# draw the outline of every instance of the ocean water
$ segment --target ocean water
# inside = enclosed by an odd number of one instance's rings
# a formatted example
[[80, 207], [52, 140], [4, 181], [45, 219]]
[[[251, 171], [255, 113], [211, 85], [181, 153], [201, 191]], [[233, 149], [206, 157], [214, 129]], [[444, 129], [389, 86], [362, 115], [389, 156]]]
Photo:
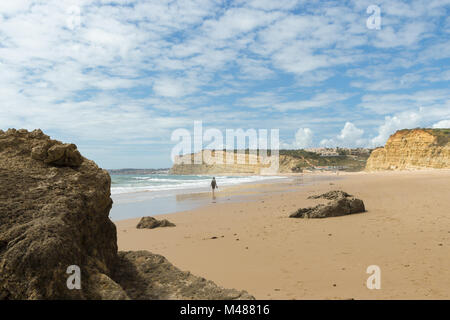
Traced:
[[[160, 174], [138, 175], [112, 175], [112, 192], [113, 206], [110, 212], [110, 217], [113, 221], [178, 212], [195, 209], [210, 203], [217, 203], [235, 201], [240, 201], [238, 194], [230, 197], [219, 197], [223, 187], [243, 184], [279, 182], [289, 180], [297, 184], [305, 185], [324, 180], [332, 181], [340, 178], [336, 176], [308, 175], [296, 178], [285, 176], [215, 176], [219, 187], [217, 199], [212, 199], [210, 191], [210, 185], [212, 176], [206, 175], [176, 175]], [[209, 192], [205, 194], [202, 192]]]
[[[212, 178], [212, 176], [204, 175], [180, 175], [158, 174], [151, 174], [147, 175], [111, 175], [112, 181], [111, 193], [115, 195], [142, 192], [174, 191], [203, 190], [209, 189]], [[216, 180], [219, 187], [235, 185], [244, 183], [261, 182], [267, 180], [271, 180], [285, 177], [267, 176], [216, 176]]]
[[[211, 202], [209, 195], [205, 197], [188, 196], [204, 192], [211, 192], [210, 184], [213, 176], [205, 175], [172, 175], [164, 174], [132, 175], [117, 175], [111, 174], [112, 182], [111, 192], [114, 204], [110, 212], [110, 217], [113, 221], [146, 216], [151, 216], [188, 210], [196, 208]], [[262, 183], [287, 178], [278, 176], [216, 176], [216, 180], [218, 184], [220, 193], [223, 187], [249, 183]], [[187, 197], [180, 197], [180, 195], [187, 195]]]

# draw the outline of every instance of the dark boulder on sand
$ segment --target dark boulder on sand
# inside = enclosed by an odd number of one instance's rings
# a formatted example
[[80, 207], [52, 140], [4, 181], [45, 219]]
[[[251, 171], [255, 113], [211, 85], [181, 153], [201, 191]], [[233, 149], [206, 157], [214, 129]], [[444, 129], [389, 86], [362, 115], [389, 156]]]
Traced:
[[153, 229], [159, 227], [175, 227], [175, 224], [167, 220], [168, 219], [158, 220], [153, 217], [142, 217], [138, 224], [137, 224], [136, 228], [141, 229]]
[[308, 199], [321, 199], [319, 198], [330, 200], [334, 200], [342, 198], [352, 197], [352, 195], [340, 190], [333, 190], [323, 194], [310, 196], [309, 195]]
[[[108, 216], [113, 202], [110, 196], [110, 175], [93, 162], [82, 157], [75, 145], [62, 143], [51, 139], [40, 130], [32, 131], [11, 129], [5, 132], [0, 129], [0, 299], [127, 299], [131, 298], [162, 299], [167, 297], [186, 298], [194, 297], [199, 299], [220, 298], [251, 297], [242, 292], [224, 289], [207, 281], [203, 287], [197, 277], [191, 276], [188, 283], [199, 283], [193, 287], [182, 281], [183, 277], [175, 275], [181, 272], [164, 259], [163, 268], [156, 268], [158, 264], [151, 262], [159, 257], [148, 252], [140, 253], [118, 253], [116, 228]], [[73, 273], [69, 267], [79, 266], [81, 289], [68, 289], [67, 281]], [[125, 284], [140, 278], [147, 279], [138, 287], [147, 293], [137, 295], [135, 290]], [[160, 290], [166, 278], [172, 279], [164, 291]], [[150, 272], [158, 282], [151, 282], [146, 275]], [[195, 287], [199, 294], [193, 295], [189, 288]], [[235, 297], [229, 294], [235, 292]]]
[[335, 191], [331, 191], [324, 194], [309, 197], [309, 199], [317, 199], [321, 198], [325, 199], [330, 200], [327, 204], [319, 204], [313, 207], [303, 208], [298, 209], [298, 210], [290, 215], [291, 218], [321, 218], [334, 217], [352, 214], [357, 213], [365, 212], [365, 207], [363, 201], [359, 199], [355, 198], [347, 193], [342, 191], [337, 190]]

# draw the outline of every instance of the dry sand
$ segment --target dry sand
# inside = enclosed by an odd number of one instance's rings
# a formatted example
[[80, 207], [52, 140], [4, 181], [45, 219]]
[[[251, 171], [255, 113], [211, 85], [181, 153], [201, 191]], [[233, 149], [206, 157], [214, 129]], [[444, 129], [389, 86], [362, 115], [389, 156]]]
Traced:
[[[300, 185], [296, 182], [235, 187], [220, 191], [216, 202], [195, 210], [157, 216], [175, 223], [177, 227], [142, 230], [135, 229], [138, 219], [117, 221], [119, 250], [146, 250], [163, 255], [179, 268], [211, 280], [224, 287], [246, 290], [259, 299], [450, 299], [450, 170], [430, 170], [426, 171], [340, 174], [340, 180], [315, 182], [311, 185]], [[336, 189], [341, 189], [365, 201], [367, 212], [341, 217], [322, 219], [298, 219], [288, 218], [289, 214], [298, 208], [314, 204], [316, 200], [306, 200], [309, 195], [321, 193]], [[366, 286], [366, 268], [370, 265], [378, 265], [381, 269], [381, 290], [369, 290]], [[237, 194], [244, 194], [235, 202]]]

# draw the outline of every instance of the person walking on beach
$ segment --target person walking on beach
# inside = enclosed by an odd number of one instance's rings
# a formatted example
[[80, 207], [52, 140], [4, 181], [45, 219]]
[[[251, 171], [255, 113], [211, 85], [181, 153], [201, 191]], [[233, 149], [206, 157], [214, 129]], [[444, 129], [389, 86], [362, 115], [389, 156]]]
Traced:
[[215, 197], [214, 192], [216, 188], [218, 188], [217, 182], [216, 181], [214, 176], [211, 182], [212, 194], [213, 198]]

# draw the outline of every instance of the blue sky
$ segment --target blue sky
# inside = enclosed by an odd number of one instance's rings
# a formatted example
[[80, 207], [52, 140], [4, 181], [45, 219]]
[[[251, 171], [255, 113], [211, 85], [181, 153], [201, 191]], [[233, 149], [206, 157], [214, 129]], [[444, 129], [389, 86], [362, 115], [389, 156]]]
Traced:
[[[178, 128], [193, 130], [194, 121], [203, 121], [204, 128], [233, 129], [279, 129], [281, 148], [294, 148], [329, 146], [380, 146], [397, 129], [420, 127], [450, 127], [450, 0], [402, 1], [311, 1], [277, 0], [244, 1], [84, 0], [17, 0], [0, 2], [0, 128], [40, 128], [55, 139], [76, 143], [83, 154], [105, 168], [137, 167], [171, 167], [170, 152], [176, 143], [171, 140], [171, 133]], [[381, 29], [368, 29], [366, 22], [371, 15], [366, 10], [371, 5], [378, 5], [381, 13]]]

